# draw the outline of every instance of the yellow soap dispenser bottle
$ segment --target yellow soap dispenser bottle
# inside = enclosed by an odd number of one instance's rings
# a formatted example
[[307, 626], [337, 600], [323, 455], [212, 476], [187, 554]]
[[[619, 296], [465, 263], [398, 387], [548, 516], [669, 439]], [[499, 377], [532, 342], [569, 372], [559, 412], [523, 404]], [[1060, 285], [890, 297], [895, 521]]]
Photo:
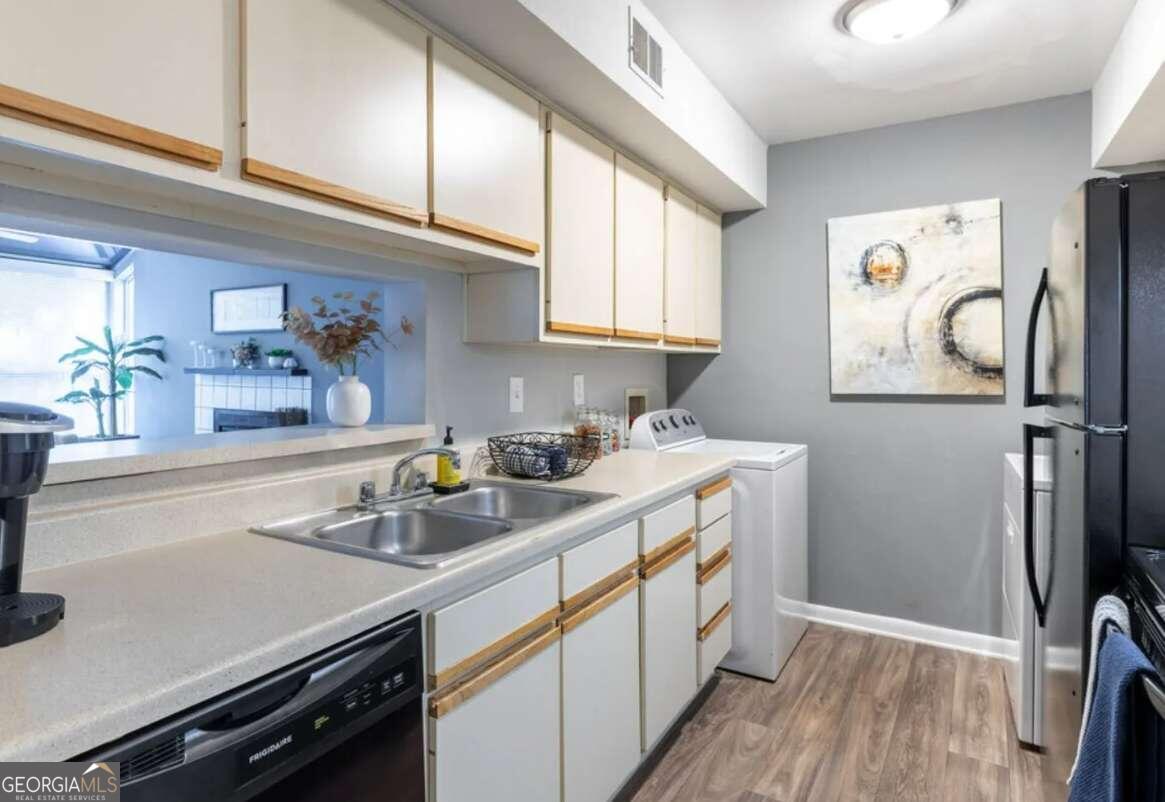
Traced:
[[[450, 457], [442, 454], [437, 456], [437, 477], [432, 489], [439, 493], [452, 493], [467, 489], [468, 485], [461, 480], [460, 473]], [[446, 433], [442, 443], [444, 447], [451, 448], [455, 442], [452, 436], [452, 426], [446, 426]]]

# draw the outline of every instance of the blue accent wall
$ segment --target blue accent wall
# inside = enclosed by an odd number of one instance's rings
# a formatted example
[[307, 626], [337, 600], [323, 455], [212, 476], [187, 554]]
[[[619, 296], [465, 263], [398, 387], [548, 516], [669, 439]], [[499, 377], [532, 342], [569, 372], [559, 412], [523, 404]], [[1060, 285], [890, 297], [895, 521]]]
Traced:
[[[308, 370], [313, 381], [312, 422], [326, 422], [326, 391], [336, 378], [336, 372], [320, 363], [311, 350], [283, 331], [250, 335], [212, 335], [210, 327], [210, 290], [281, 283], [288, 284], [288, 306], [311, 309], [311, 298], [318, 295], [329, 299], [334, 292], [351, 291], [361, 298], [374, 289], [383, 295], [378, 305], [391, 309], [384, 296], [387, 289], [397, 289], [378, 282], [260, 267], [153, 251], [137, 251], [129, 261], [134, 265], [135, 288], [134, 337], [160, 334], [166, 338], [167, 363], [162, 371], [166, 378], [161, 382], [140, 375], [135, 383], [137, 431], [144, 439], [194, 434], [194, 376], [184, 374], [182, 368], [193, 365], [192, 339], [223, 350], [249, 336], [255, 336], [263, 352], [276, 347], [291, 348], [302, 366]], [[385, 353], [379, 353], [359, 365], [359, 377], [372, 390], [372, 422], [384, 422]], [[387, 327], [394, 328], [399, 318], [398, 314]]]

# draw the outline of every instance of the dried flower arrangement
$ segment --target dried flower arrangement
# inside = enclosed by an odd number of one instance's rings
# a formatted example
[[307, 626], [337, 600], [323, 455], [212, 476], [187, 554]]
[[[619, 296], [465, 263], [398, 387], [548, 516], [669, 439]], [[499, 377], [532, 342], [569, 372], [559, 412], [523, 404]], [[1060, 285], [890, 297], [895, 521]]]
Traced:
[[402, 315], [398, 329], [386, 333], [375, 315], [382, 309], [374, 303], [381, 295], [374, 290], [358, 302], [359, 312], [346, 305], [354, 300], [354, 292], [336, 292], [332, 299], [338, 303], [337, 309], [330, 308], [324, 298], [317, 296], [310, 299], [317, 309], [310, 313], [299, 307], [294, 307], [283, 314], [284, 327], [300, 342], [311, 348], [323, 363], [336, 368], [340, 375], [345, 375], [346, 368], [350, 368], [351, 375], [355, 375], [359, 358], [371, 358], [373, 350], [382, 351], [380, 343], [386, 343], [395, 350], [399, 347], [393, 340], [399, 333], [408, 336], [414, 333], [414, 324]]

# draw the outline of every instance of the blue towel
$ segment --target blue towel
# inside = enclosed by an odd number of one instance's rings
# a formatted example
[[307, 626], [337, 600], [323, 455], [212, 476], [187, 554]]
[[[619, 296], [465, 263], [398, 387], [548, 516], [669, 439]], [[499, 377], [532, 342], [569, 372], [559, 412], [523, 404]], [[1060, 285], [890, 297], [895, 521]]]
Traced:
[[1156, 674], [1155, 669], [1136, 644], [1119, 630], [1110, 629], [1103, 639], [1097, 663], [1097, 677], [1090, 716], [1084, 724], [1085, 730], [1076, 772], [1070, 786], [1069, 802], [1120, 802], [1125, 799], [1125, 780], [1131, 764], [1129, 745], [1132, 722], [1132, 693], [1140, 690], [1132, 687], [1142, 673]]

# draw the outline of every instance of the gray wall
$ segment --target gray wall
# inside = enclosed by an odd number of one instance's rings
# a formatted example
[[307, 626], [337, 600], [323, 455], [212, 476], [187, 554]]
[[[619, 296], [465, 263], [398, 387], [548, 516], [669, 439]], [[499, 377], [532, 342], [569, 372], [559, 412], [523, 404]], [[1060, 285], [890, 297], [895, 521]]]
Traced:
[[[762, 211], [731, 216], [725, 226], [724, 354], [718, 358], [669, 357], [668, 382], [671, 401], [698, 412], [714, 436], [808, 443], [810, 451], [809, 520], [810, 596], [815, 603], [995, 635], [999, 634], [1002, 482], [1003, 453], [1020, 449], [1020, 422], [1037, 418], [1022, 408], [1024, 341], [1027, 311], [1043, 265], [1051, 221], [1070, 192], [1090, 174], [1090, 100], [1085, 94], [778, 146], [769, 149], [769, 206]], [[995, 197], [1002, 199], [1003, 233], [1006, 398], [1004, 403], [843, 401], [830, 399], [826, 275], [826, 220], [832, 217]]]

